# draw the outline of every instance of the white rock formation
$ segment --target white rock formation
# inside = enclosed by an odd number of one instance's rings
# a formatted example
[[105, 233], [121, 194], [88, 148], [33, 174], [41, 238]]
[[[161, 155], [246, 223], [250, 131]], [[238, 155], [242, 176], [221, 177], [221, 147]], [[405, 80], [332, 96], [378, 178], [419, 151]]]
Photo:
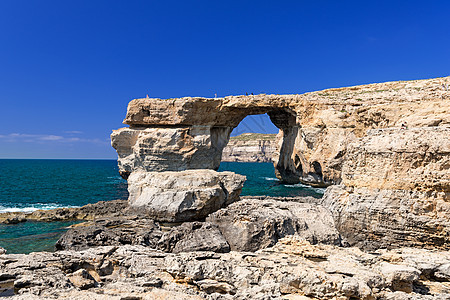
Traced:
[[212, 170], [188, 170], [179, 172], [148, 172], [138, 171], [132, 172], [128, 179], [129, 187], [129, 202], [131, 207], [148, 213], [153, 218], [160, 221], [173, 222], [178, 222], [196, 220], [202, 219], [211, 213], [237, 200], [242, 188], [246, 177], [230, 172], [216, 172]]

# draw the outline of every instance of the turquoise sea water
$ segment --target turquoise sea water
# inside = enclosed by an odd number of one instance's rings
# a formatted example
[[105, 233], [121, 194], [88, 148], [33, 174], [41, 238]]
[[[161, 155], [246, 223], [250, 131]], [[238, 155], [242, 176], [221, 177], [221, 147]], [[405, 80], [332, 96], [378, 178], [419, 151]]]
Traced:
[[[24, 211], [29, 212], [39, 209], [48, 209], [60, 207], [75, 207], [96, 202], [127, 198], [127, 183], [118, 174], [117, 162], [113, 160], [0, 160], [0, 212]], [[10, 225], [0, 224], [0, 246], [8, 250], [8, 253], [28, 253], [34, 251], [51, 251], [55, 242], [72, 222], [25, 222], [25, 223]], [[301, 185], [283, 185], [275, 178], [273, 165], [269, 163], [246, 163], [222, 162], [219, 171], [231, 171], [248, 176], [241, 195], [298, 196], [306, 196], [321, 197], [324, 189], [317, 189]]]

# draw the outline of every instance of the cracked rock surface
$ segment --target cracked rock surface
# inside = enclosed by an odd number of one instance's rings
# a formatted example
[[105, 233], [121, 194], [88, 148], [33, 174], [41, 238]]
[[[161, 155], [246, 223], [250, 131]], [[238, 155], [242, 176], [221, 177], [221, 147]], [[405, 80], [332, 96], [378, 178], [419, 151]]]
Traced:
[[450, 299], [449, 266], [450, 252], [408, 248], [392, 250], [380, 250], [368, 254], [356, 248], [344, 248], [331, 245], [313, 245], [299, 237], [285, 237], [272, 247], [254, 252], [239, 252], [219, 253], [200, 251], [185, 253], [166, 253], [143, 246], [104, 246], [81, 251], [61, 251], [53, 253], [5, 254], [0, 255], [0, 283], [9, 282], [9, 291], [14, 299], [165, 299], [171, 298], [178, 299], [351, 299]]

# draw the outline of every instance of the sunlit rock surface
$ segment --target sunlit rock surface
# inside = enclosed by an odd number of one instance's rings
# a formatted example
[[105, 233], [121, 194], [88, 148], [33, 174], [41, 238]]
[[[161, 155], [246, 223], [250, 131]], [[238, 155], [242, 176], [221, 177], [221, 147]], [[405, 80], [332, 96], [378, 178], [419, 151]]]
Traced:
[[[202, 168], [217, 169], [223, 149], [227, 143], [231, 132], [247, 115], [267, 113], [273, 122], [280, 130], [274, 162], [277, 172], [277, 176], [287, 182], [303, 182], [315, 185], [325, 185], [341, 183], [342, 164], [345, 158], [348, 144], [366, 135], [367, 129], [382, 128], [399, 128], [405, 122], [409, 128], [418, 127], [450, 126], [449, 104], [450, 95], [445, 87], [446, 77], [426, 80], [400, 81], [331, 89], [298, 95], [272, 95], [230, 96], [222, 98], [194, 98], [158, 99], [152, 98], [136, 99], [130, 102], [124, 123], [131, 126], [127, 129], [122, 129], [113, 133], [112, 144], [118, 152], [120, 172], [126, 176], [134, 169], [143, 169], [147, 171], [167, 171]], [[200, 163], [196, 158], [202, 158]]]
[[400, 130], [394, 129], [371, 130], [365, 137], [349, 146], [342, 173], [342, 185], [329, 187], [321, 203], [331, 210], [335, 217], [337, 228], [348, 240], [351, 244], [367, 248], [394, 247], [403, 245], [450, 248], [450, 127], [426, 127]]
[[[337, 185], [329, 188], [322, 203], [332, 212], [337, 227], [350, 244], [371, 247], [414, 245], [448, 247], [449, 235], [449, 161], [450, 93], [447, 88], [450, 77], [422, 80], [390, 82], [324, 90], [298, 95], [269, 95], [233, 96], [221, 98], [136, 99], [130, 102], [124, 123], [131, 127], [115, 131], [112, 135], [112, 144], [118, 151], [120, 172], [125, 178], [134, 172], [142, 171], [149, 172], [177, 171], [195, 169], [217, 169], [231, 132], [247, 115], [267, 113], [273, 122], [280, 130], [275, 142], [273, 160], [277, 177], [288, 183], [300, 182], [319, 187]], [[135, 184], [133, 180], [128, 182], [131, 190]]]
[[217, 253], [205, 251], [182, 253], [165, 253], [148, 247], [131, 245], [98, 247], [78, 252], [68, 251], [32, 253], [28, 255], [0, 254], [0, 274], [7, 293], [15, 299], [208, 299], [434, 299], [450, 299], [450, 270], [449, 266], [450, 252], [444, 251], [404, 248], [393, 250], [379, 250], [369, 254], [354, 248], [345, 248], [329, 245], [312, 245], [299, 237], [287, 237], [279, 241], [274, 247], [254, 252], [241, 252]]
[[237, 200], [242, 189], [246, 177], [230, 172], [218, 172], [211, 170], [187, 170], [179, 172], [149, 172], [137, 171], [132, 173], [128, 179], [129, 187], [129, 203], [132, 209], [144, 212], [154, 219], [159, 221], [174, 222], [179, 222], [203, 219], [211, 213]]

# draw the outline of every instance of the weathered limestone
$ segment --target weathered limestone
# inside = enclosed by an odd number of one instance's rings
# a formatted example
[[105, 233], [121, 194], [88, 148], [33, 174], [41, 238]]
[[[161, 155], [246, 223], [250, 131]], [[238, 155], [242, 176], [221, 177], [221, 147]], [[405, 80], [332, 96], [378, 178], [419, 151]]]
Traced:
[[221, 253], [225, 253], [230, 251], [230, 247], [227, 241], [223, 236], [217, 226], [208, 222], [188, 222], [169, 229], [171, 230], [166, 231], [158, 242], [158, 248], [163, 251], [175, 253], [201, 251], [209, 251]]
[[394, 129], [388, 129], [370, 130], [360, 141], [350, 144], [347, 149], [348, 153], [342, 169], [342, 183], [349, 187], [365, 187], [375, 189], [399, 189], [425, 191], [441, 193], [442, 200], [450, 201], [450, 127], [423, 127], [402, 130]]
[[333, 219], [329, 211], [320, 206], [305, 203], [287, 202], [283, 202], [271, 200], [262, 200], [246, 199], [235, 203], [210, 215], [207, 219], [207, 221], [217, 225], [223, 235], [230, 245], [232, 251], [253, 251], [275, 245], [278, 240], [286, 236], [293, 235], [298, 235], [313, 243], [340, 244], [340, 236], [334, 225]]
[[237, 200], [242, 188], [246, 177], [230, 172], [216, 172], [212, 170], [188, 170], [179, 172], [150, 172], [136, 171], [131, 174], [128, 179], [129, 187], [129, 204], [134, 210], [144, 211], [157, 221], [178, 222], [197, 220], [201, 220], [211, 213]]
[[401, 129], [370, 130], [363, 139], [349, 145], [347, 156], [342, 169], [342, 185], [328, 188], [321, 203], [332, 211], [338, 229], [351, 245], [374, 249], [380, 247], [417, 246], [449, 248], [450, 242], [450, 128], [440, 127]]
[[[131, 128], [115, 131], [112, 136], [112, 143], [119, 153], [119, 163], [120, 171], [125, 177], [134, 169], [150, 171], [166, 171], [203, 168], [217, 169], [222, 150], [228, 141], [230, 132], [246, 115], [268, 113], [272, 121], [280, 130], [277, 154], [274, 161], [279, 179], [292, 183], [302, 182], [320, 186], [341, 183], [342, 164], [345, 158], [347, 145], [366, 135], [367, 129], [393, 127], [398, 128], [406, 121], [409, 127], [449, 126], [450, 94], [443, 86], [448, 77], [424, 80], [390, 82], [327, 90], [297, 95], [277, 95], [233, 96], [211, 99], [202, 98], [156, 99], [137, 99], [130, 102], [124, 123], [129, 124]], [[159, 131], [163, 138], [157, 137]], [[153, 133], [142, 133], [147, 130]], [[171, 149], [169, 153], [163, 149]]]
[[225, 146], [229, 135], [231, 131], [225, 128], [213, 128], [206, 126], [191, 126], [193, 127], [170, 128], [148, 128], [136, 129], [124, 128], [114, 131], [111, 137], [112, 141], [112, 145], [118, 152], [119, 173], [126, 179], [132, 171], [145, 171], [150, 172], [173, 171], [181, 171], [191, 169], [209, 169], [218, 170], [220, 163], [222, 150]]
[[[315, 186], [341, 185], [329, 189], [322, 203], [331, 210], [338, 228], [350, 244], [365, 247], [373, 247], [407, 245], [440, 245], [446, 248], [449, 240], [449, 196], [450, 191], [449, 166], [450, 93], [445, 86], [450, 77], [424, 80], [390, 82], [326, 90], [298, 95], [277, 95], [233, 96], [211, 99], [200, 98], [160, 99], [137, 99], [130, 102], [125, 122], [131, 128], [116, 130], [112, 136], [113, 146], [118, 150], [120, 171], [125, 178], [132, 172], [201, 169], [217, 169], [223, 149], [229, 139], [230, 132], [246, 115], [267, 113], [280, 132], [277, 136], [276, 151], [273, 157], [277, 177], [288, 183], [302, 182]], [[129, 182], [132, 191], [135, 180]]]
[[313, 245], [297, 237], [282, 238], [274, 247], [254, 252], [240, 252], [218, 253], [201, 251], [185, 253], [166, 253], [142, 246], [105, 246], [78, 252], [70, 251], [32, 253], [28, 255], [6, 254], [0, 255], [0, 280], [12, 299], [198, 299], [375, 299], [450, 299], [449, 272], [450, 252], [444, 251], [404, 248], [393, 250], [379, 250], [374, 253], [365, 253], [356, 248], [345, 248], [328, 245]]

